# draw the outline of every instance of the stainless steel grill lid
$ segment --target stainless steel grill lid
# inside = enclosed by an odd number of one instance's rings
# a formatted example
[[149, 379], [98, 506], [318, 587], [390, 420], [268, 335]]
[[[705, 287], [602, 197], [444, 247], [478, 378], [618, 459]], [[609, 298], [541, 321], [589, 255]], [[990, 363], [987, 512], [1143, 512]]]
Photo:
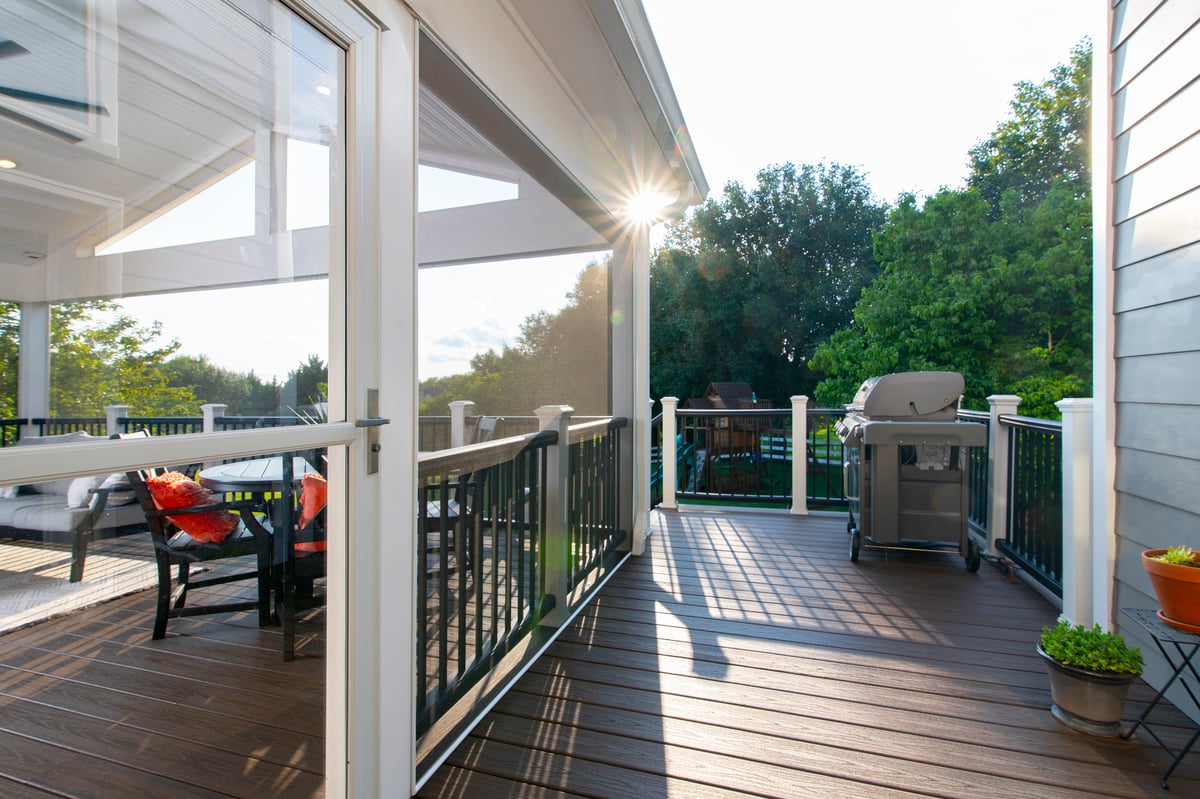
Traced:
[[851, 405], [845, 408], [862, 414], [873, 420], [954, 420], [965, 386], [961, 373], [944, 371], [922, 371], [897, 373], [870, 378], [861, 385]]
[[986, 442], [986, 429], [982, 425], [957, 421], [957, 411], [965, 385], [962, 375], [956, 372], [926, 371], [898, 373], [871, 378], [863, 382], [852, 403], [846, 406], [846, 416], [835, 425], [840, 440], [847, 446], [886, 444], [983, 446]]

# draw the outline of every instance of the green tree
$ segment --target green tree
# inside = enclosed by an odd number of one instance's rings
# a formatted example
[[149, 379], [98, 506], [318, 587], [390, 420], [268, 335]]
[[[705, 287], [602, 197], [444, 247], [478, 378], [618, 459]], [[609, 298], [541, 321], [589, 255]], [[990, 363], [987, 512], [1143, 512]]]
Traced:
[[0, 301], [0, 417], [14, 418], [17, 412], [16, 401], [18, 384], [20, 308], [18, 304]]
[[175, 339], [160, 345], [161, 325], [156, 321], [144, 327], [131, 317], [120, 312], [119, 306], [109, 300], [53, 305], [51, 312], [51, 413], [56, 416], [99, 415], [105, 405], [117, 402], [128, 405], [136, 415], [184, 415], [194, 413], [195, 399], [189, 387], [171, 386], [163, 365], [180, 347]]
[[[1090, 62], [1078, 47], [1069, 67], [1057, 67], [1051, 79], [1037, 88], [1020, 83], [1013, 113], [1024, 116], [1002, 122], [989, 142], [973, 151], [976, 166], [966, 191], [943, 190], [920, 205], [913, 196], [903, 197], [874, 238], [875, 255], [884, 271], [856, 304], [852, 324], [836, 333], [815, 355], [812, 366], [827, 374], [814, 393], [818, 405], [836, 406], [848, 401], [861, 381], [870, 376], [905, 370], [948, 369], [965, 374], [967, 407], [984, 407], [987, 394], [1014, 393], [1023, 397], [1022, 412], [1051, 419], [1059, 415], [1053, 403], [1065, 396], [1091, 394], [1091, 210], [1085, 164], [1080, 163], [1078, 149], [1087, 125], [1088, 81], [1078, 70]], [[1085, 127], [1074, 132], [1057, 129], [1068, 123]]]
[[967, 186], [977, 189], [990, 205], [992, 219], [1000, 217], [1002, 201], [1030, 211], [1039, 205], [1054, 183], [1063, 182], [1073, 186], [1077, 195], [1084, 196], [1090, 191], [1090, 149], [1088, 136], [1090, 115], [1092, 47], [1086, 38], [1073, 48], [1068, 61], [1055, 67], [1050, 77], [1041, 83], [1019, 82], [1010, 105], [1011, 116], [999, 124], [993, 133], [969, 151], [970, 174]]
[[870, 236], [885, 220], [885, 207], [874, 200], [864, 175], [848, 165], [780, 165], [762, 169], [752, 190], [730, 181], [721, 200], [710, 199], [670, 230], [665, 244], [651, 259], [651, 395], [697, 396], [713, 380], [743, 380], [752, 384], [759, 395], [782, 403], [792, 394], [809, 392], [819, 377], [806, 366], [819, 344], [847, 323], [858, 295], [877, 273]]
[[285, 406], [294, 409], [309, 408], [325, 401], [328, 395], [328, 365], [315, 354], [310, 354], [309, 359], [290, 372], [281, 390], [280, 402]]
[[227, 413], [234, 415], [273, 414], [280, 406], [279, 400], [281, 387], [276, 381], [265, 383], [252, 371], [244, 374], [231, 371], [215, 365], [205, 356], [178, 355], [162, 364], [172, 387], [190, 387], [198, 405], [220, 402], [228, 405]]

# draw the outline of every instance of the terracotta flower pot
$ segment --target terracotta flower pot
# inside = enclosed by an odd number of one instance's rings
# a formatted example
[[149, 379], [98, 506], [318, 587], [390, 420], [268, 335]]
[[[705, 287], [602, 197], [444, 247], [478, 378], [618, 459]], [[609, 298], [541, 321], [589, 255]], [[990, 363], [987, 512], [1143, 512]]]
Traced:
[[1142, 552], [1142, 563], [1150, 579], [1161, 607], [1159, 615], [1165, 623], [1182, 630], [1193, 633], [1200, 633], [1200, 568], [1157, 561], [1155, 557], [1164, 553], [1166, 549], [1155, 549]]

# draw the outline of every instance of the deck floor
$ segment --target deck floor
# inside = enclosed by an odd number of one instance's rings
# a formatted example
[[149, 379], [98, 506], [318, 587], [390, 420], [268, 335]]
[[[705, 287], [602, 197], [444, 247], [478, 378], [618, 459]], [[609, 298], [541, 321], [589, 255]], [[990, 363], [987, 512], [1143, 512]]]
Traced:
[[[1057, 613], [1038, 593], [988, 564], [971, 575], [958, 555], [864, 551], [859, 564], [849, 563], [844, 517], [686, 511], [654, 514], [656, 530], [643, 557], [632, 559], [422, 788], [420, 797], [840, 797], [1089, 797], [1200, 796], [1200, 752], [1185, 759], [1163, 791], [1158, 780], [1170, 759], [1144, 734], [1131, 741], [1092, 738], [1065, 728], [1051, 716], [1046, 671], [1032, 648], [1043, 625], [1053, 624]], [[1134, 717], [1153, 693], [1139, 681], [1126, 710]], [[1165, 717], [1181, 725], [1166, 734], [1179, 741], [1186, 719], [1169, 707]]]
[[[655, 530], [644, 557], [632, 558], [421, 789], [420, 797], [843, 797], [1200, 797], [1200, 753], [1187, 757], [1164, 792], [1157, 782], [1169, 758], [1141, 733], [1131, 741], [1092, 738], [1066, 729], [1050, 716], [1047, 679], [1032, 644], [1057, 613], [1038, 594], [989, 565], [970, 575], [957, 555], [864, 552], [858, 565], [848, 562], [844, 517], [690, 511], [652, 514]], [[283, 663], [278, 628], [259, 629], [249, 614], [172, 620], [167, 641], [149, 640], [150, 593], [143, 592], [0, 636], [0, 797], [324, 797], [324, 651], [319, 610], [301, 630], [298, 661]], [[1135, 716], [1153, 693], [1139, 682], [1127, 710]], [[1167, 708], [1168, 734], [1178, 743], [1186, 720]]]
[[322, 611], [311, 611], [297, 630], [297, 660], [283, 663], [280, 627], [258, 628], [256, 614], [238, 613], [171, 620], [166, 640], [151, 641], [154, 590], [134, 594], [0, 636], [0, 796], [10, 799], [48, 796], [126, 799], [130, 797], [296, 797], [300, 799], [324, 797], [324, 651]]

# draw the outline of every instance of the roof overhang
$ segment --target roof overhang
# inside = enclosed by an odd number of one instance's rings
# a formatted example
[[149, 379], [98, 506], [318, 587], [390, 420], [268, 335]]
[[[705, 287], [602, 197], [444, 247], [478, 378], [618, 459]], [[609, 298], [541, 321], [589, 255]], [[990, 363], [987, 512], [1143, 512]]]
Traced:
[[434, 40], [460, 65], [466, 78], [493, 99], [504, 119], [469, 120], [495, 130], [521, 131], [532, 144], [520, 146], [516, 159], [550, 191], [604, 237], [613, 241], [630, 222], [625, 212], [636, 195], [649, 192], [665, 199], [661, 219], [674, 218], [707, 195], [708, 187], [643, 7], [637, 0], [448, 0], [414, 0], [409, 4]]

